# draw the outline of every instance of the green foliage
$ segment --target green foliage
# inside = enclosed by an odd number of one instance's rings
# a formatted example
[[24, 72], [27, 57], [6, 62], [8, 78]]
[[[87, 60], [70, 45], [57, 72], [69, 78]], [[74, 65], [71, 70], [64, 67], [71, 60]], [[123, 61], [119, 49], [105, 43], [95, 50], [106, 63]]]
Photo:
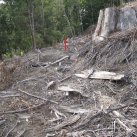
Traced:
[[[62, 41], [65, 35], [69, 37], [71, 37], [80, 34], [85, 29], [92, 24], [96, 23], [98, 18], [99, 10], [108, 6], [117, 5], [119, 5], [120, 1], [121, 0], [5, 0], [6, 3], [0, 6], [0, 55], [6, 52], [7, 52], [7, 56], [11, 56], [9, 54], [11, 51], [11, 55], [15, 53], [14, 51], [20, 50], [25, 52], [31, 49], [32, 49], [33, 40], [32, 33], [32, 25], [34, 25], [34, 37], [35, 39], [37, 48], [41, 48]], [[33, 14], [33, 18], [34, 24], [33, 24], [32, 20], [32, 16]]]
[[6, 59], [13, 57], [15, 55], [19, 56], [23, 56], [24, 55], [24, 51], [19, 49], [18, 50], [12, 49], [10, 51], [5, 53], [4, 55], [3, 53], [4, 58], [8, 58]]

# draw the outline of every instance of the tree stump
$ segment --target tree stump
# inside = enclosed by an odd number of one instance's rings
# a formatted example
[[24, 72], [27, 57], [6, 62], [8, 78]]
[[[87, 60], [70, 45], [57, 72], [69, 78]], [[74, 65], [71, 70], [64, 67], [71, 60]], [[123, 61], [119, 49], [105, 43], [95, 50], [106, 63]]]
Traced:
[[105, 10], [100, 10], [100, 12], [97, 25], [95, 31], [93, 35], [93, 40], [95, 43], [98, 42], [102, 41], [113, 33], [113, 32], [124, 31], [132, 29], [137, 26], [137, 5], [135, 4], [131, 6], [127, 6], [120, 8], [112, 7], [104, 9]]

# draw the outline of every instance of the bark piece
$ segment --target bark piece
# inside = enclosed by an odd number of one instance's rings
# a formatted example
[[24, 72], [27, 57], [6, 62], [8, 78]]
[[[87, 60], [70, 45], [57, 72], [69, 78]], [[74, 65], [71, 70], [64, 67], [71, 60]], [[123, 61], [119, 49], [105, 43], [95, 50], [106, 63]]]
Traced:
[[[120, 80], [121, 80], [126, 76], [123, 74], [118, 74], [113, 72], [103, 71], [97, 71], [97, 70], [93, 72], [92, 68], [91, 70], [86, 70], [81, 72], [83, 73], [79, 74], [75, 74], [75, 76], [83, 78], [97, 79], [108, 80], [117, 80], [115, 81]], [[89, 75], [90, 73], [88, 72], [92, 72], [91, 75]]]
[[84, 97], [90, 97], [87, 95], [83, 94], [81, 90], [79, 89], [72, 88], [68, 86], [62, 86], [58, 87], [59, 92], [60, 91], [62, 91], [66, 92], [66, 94], [67, 96], [71, 94], [72, 93], [74, 93], [75, 96], [75, 94], [79, 95], [79, 94]]
[[106, 8], [104, 12], [104, 18], [105, 16], [104, 21], [102, 25], [101, 36], [103, 37], [107, 37], [110, 33], [114, 31], [115, 27], [115, 23], [116, 19], [115, 20], [116, 14], [116, 9], [114, 8]]
[[92, 73], [93, 75], [94, 70], [92, 69], [88, 69], [90, 70], [85, 70], [81, 72], [83, 73], [79, 74], [75, 74], [75, 76], [83, 78], [89, 78]]
[[101, 31], [102, 23], [104, 15], [104, 11], [102, 10], [100, 10], [98, 21], [97, 26], [95, 30], [94, 37], [100, 36], [99, 35]]

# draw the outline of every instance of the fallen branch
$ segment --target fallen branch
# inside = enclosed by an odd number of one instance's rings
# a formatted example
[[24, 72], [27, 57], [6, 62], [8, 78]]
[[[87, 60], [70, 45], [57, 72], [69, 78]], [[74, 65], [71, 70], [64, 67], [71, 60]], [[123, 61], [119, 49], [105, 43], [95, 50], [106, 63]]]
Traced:
[[30, 81], [31, 80], [38, 80], [35, 78], [27, 78], [29, 79], [25, 79], [21, 81], [18, 81], [17, 84]]
[[49, 64], [49, 66], [54, 65], [64, 60], [69, 58], [69, 56], [66, 56], [62, 58], [58, 60], [57, 60], [54, 62]]
[[68, 58], [69, 58], [69, 56], [65, 56], [65, 57], [60, 58], [62, 59], [56, 60], [56, 61], [49, 64], [46, 63], [42, 64], [37, 64], [31, 66], [33, 67], [41, 67], [41, 66], [45, 68], [47, 68], [60, 62]]
[[33, 80], [38, 81], [36, 80], [40, 79], [44, 77], [45, 79], [45, 76], [40, 76], [38, 77], [33, 77], [22, 80], [17, 82], [16, 84], [27, 82], [32, 80], [33, 82]]
[[57, 131], [63, 128], [64, 127], [69, 126], [75, 123], [80, 119], [80, 115], [76, 115], [71, 117], [70, 117], [67, 119], [63, 121], [63, 122], [56, 126], [51, 128], [46, 129], [46, 132], [50, 132]]
[[27, 112], [31, 110], [35, 110], [43, 106], [43, 104], [44, 106], [46, 102], [45, 102], [43, 103], [42, 103], [33, 107], [28, 108], [20, 110], [9, 111], [1, 112], [0, 111], [0, 115], [7, 114], [11, 114], [20, 113]]
[[50, 102], [53, 103], [58, 104], [58, 103], [52, 100], [47, 99], [34, 95], [31, 94], [27, 92], [20, 89], [17, 90], [25, 94], [34, 98], [40, 99], [46, 101], [46, 102]]

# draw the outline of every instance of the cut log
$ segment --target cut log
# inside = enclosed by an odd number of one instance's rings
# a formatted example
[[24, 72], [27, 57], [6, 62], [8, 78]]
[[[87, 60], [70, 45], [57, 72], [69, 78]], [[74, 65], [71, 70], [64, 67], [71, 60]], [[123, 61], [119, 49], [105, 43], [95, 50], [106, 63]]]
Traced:
[[[75, 74], [75, 76], [83, 78], [97, 79], [108, 80], [117, 80], [115, 81], [121, 80], [126, 76], [122, 74], [113, 73], [115, 72], [101, 71], [96, 71], [93, 72], [93, 71], [92, 69], [90, 70], [81, 71], [83, 72], [80, 74]], [[92, 72], [94, 73], [91, 74], [89, 77], [89, 72]]]

